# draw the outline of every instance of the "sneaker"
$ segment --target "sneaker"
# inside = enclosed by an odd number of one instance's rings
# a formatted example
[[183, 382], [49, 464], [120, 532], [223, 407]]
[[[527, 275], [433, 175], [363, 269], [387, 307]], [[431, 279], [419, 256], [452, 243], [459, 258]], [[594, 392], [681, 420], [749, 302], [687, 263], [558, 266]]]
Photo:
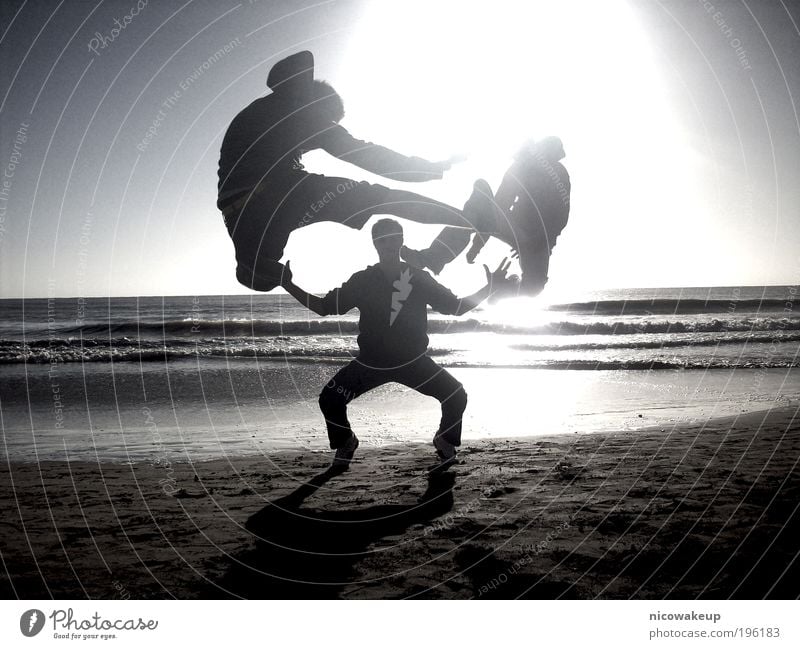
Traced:
[[487, 181], [479, 179], [474, 182], [472, 194], [465, 204], [463, 214], [475, 230], [489, 236], [495, 232], [497, 228], [497, 223], [493, 193]]
[[422, 269], [426, 268], [430, 269], [433, 273], [438, 275], [444, 269], [444, 264], [435, 262], [430, 259], [428, 254], [423, 251], [416, 250], [403, 246], [400, 253], [402, 258], [412, 267]]
[[352, 434], [345, 444], [337, 449], [336, 450], [332, 466], [334, 468], [344, 471], [348, 470], [351, 462], [354, 456], [355, 452], [359, 445], [359, 441], [355, 434]]
[[433, 441], [433, 444], [437, 452], [437, 455], [441, 462], [440, 469], [445, 469], [457, 462], [457, 453], [456, 446], [447, 441], [441, 436], [436, 436]]

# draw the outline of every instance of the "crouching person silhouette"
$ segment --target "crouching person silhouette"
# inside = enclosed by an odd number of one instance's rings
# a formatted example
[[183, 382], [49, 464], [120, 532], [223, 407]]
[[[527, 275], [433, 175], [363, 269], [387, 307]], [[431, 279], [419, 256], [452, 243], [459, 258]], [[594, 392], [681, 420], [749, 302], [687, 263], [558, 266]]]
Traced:
[[359, 308], [358, 356], [334, 376], [322, 390], [319, 401], [327, 426], [331, 449], [336, 449], [332, 469], [346, 471], [359, 444], [347, 418], [347, 406], [349, 402], [370, 390], [389, 382], [397, 382], [440, 401], [442, 409], [441, 423], [433, 441], [443, 469], [456, 462], [456, 448], [460, 445], [462, 417], [467, 401], [467, 395], [461, 383], [428, 356], [427, 307], [446, 315], [462, 315], [475, 308], [495, 290], [504, 284], [509, 263], [505, 258], [493, 273], [485, 265], [487, 284], [471, 296], [459, 298], [424, 271], [410, 266], [400, 259], [400, 250], [403, 244], [403, 230], [399, 223], [390, 219], [380, 219], [372, 228], [372, 238], [379, 257], [378, 263], [356, 273], [340, 287], [320, 297], [308, 293], [293, 282], [290, 264], [286, 263], [281, 285], [302, 304], [319, 315], [343, 314], [354, 308]]

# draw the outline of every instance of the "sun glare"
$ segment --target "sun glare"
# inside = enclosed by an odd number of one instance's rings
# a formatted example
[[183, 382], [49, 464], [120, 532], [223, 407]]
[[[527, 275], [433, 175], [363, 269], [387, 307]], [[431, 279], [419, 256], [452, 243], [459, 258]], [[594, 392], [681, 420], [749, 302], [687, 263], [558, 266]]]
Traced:
[[[603, 286], [613, 272], [599, 249], [609, 237], [615, 248], [639, 255], [631, 263], [645, 263], [647, 247], [642, 245], [644, 222], [675, 225], [660, 233], [659, 246], [681, 246], [682, 222], [697, 225], [701, 205], [697, 156], [693, 156], [673, 111], [647, 37], [629, 5], [622, 0], [605, 2], [497, 1], [490, 5], [480, 2], [410, 0], [402, 3], [369, 3], [353, 33], [335, 81], [346, 103], [345, 125], [356, 135], [411, 154], [437, 160], [462, 151], [471, 157], [450, 171], [443, 181], [410, 188], [455, 205], [462, 205], [475, 178], [484, 177], [496, 188], [516, 148], [527, 138], [553, 134], [561, 136], [567, 153], [566, 164], [573, 180], [572, 219], [583, 223], [567, 229], [561, 240], [570, 240], [568, 253], [561, 252], [550, 270], [570, 269], [552, 274], [562, 286]], [[412, 225], [405, 231], [412, 244], [430, 240], [432, 231]], [[590, 276], [577, 268], [588, 260], [593, 265]], [[487, 248], [482, 258], [492, 264], [495, 248]], [[342, 167], [322, 167], [319, 171], [342, 173]], [[473, 275], [463, 285], [475, 284]]]
[[362, 130], [391, 139], [393, 144], [430, 156], [461, 151], [472, 154], [471, 164], [485, 173], [492, 164], [495, 177], [502, 172], [508, 157], [525, 137], [553, 133], [561, 135], [573, 151], [579, 141], [584, 149], [595, 149], [624, 133], [646, 134], [649, 144], [665, 146], [672, 140], [666, 98], [656, 75], [645, 35], [625, 2], [554, 3], [550, 1], [512, 2], [475, 2], [411, 0], [403, 3], [370, 3], [360, 23], [344, 62], [342, 90], [348, 102], [348, 118]]
[[491, 304], [487, 304], [474, 316], [488, 323], [513, 326], [523, 324], [527, 327], [534, 327], [546, 324], [550, 322], [549, 314], [544, 309], [548, 302], [541, 296], [534, 298], [523, 297], [512, 299], [505, 299]]

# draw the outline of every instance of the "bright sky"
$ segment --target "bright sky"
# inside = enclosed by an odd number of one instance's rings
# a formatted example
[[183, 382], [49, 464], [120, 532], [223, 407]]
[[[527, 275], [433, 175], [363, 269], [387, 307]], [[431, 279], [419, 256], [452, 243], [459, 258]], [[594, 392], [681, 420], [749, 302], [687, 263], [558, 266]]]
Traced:
[[[554, 133], [564, 140], [573, 187], [571, 219], [554, 252], [548, 294], [624, 286], [687, 286], [800, 283], [800, 132], [796, 104], [800, 80], [798, 17], [777, 4], [719, 2], [710, 12], [703, 3], [553, 2], [356, 2], [200, 2], [149, 4], [133, 15], [134, 1], [90, 5], [2, 7], [3, 37], [2, 167], [13, 174], [0, 189], [1, 296], [218, 294], [246, 292], [235, 282], [233, 249], [215, 206], [217, 160], [223, 132], [236, 112], [265, 91], [264, 79], [271, 65], [290, 52], [310, 48], [316, 56], [318, 77], [332, 81], [346, 102], [345, 125], [354, 135], [433, 160], [464, 151], [471, 158], [440, 181], [406, 187], [461, 206], [475, 177], [486, 177], [495, 189], [514, 149], [527, 137]], [[325, 223], [294, 234], [286, 251], [299, 282], [323, 292], [375, 259], [368, 234]], [[482, 269], [459, 260], [445, 271], [442, 281], [458, 291], [473, 290], [483, 281]], [[309, 170], [385, 182], [318, 152], [304, 160]], [[409, 225], [405, 230], [410, 245], [426, 245], [438, 228]], [[494, 264], [507, 252], [499, 243], [485, 248], [479, 261]]]

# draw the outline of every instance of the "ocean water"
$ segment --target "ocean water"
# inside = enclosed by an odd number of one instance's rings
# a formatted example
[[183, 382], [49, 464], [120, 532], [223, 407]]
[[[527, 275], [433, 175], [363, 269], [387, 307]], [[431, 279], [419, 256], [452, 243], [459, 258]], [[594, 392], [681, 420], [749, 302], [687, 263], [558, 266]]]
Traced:
[[[0, 457], [19, 461], [76, 460], [170, 463], [248, 454], [265, 455], [278, 448], [302, 448], [327, 455], [329, 449], [316, 399], [322, 386], [356, 351], [357, 313], [322, 320], [285, 295], [0, 300]], [[798, 287], [609, 290], [558, 301], [514, 299], [477, 310], [460, 319], [430, 315], [431, 353], [464, 384], [469, 394], [463, 439], [629, 430], [655, 426], [670, 430], [692, 426], [698, 431], [712, 418], [800, 403], [800, 313], [795, 306]], [[439, 419], [438, 403], [392, 383], [359, 398], [350, 406], [351, 420], [366, 453], [370, 446], [430, 441]]]
[[[608, 370], [631, 369], [794, 368], [800, 364], [800, 306], [797, 286], [658, 289], [631, 289], [597, 292], [563, 303], [549, 303], [538, 300], [509, 300], [456, 319], [430, 314], [431, 353], [447, 366]], [[173, 359], [242, 358], [340, 362], [356, 353], [357, 312], [322, 320], [285, 295], [0, 300], [0, 364], [59, 363], [149, 362]]]

